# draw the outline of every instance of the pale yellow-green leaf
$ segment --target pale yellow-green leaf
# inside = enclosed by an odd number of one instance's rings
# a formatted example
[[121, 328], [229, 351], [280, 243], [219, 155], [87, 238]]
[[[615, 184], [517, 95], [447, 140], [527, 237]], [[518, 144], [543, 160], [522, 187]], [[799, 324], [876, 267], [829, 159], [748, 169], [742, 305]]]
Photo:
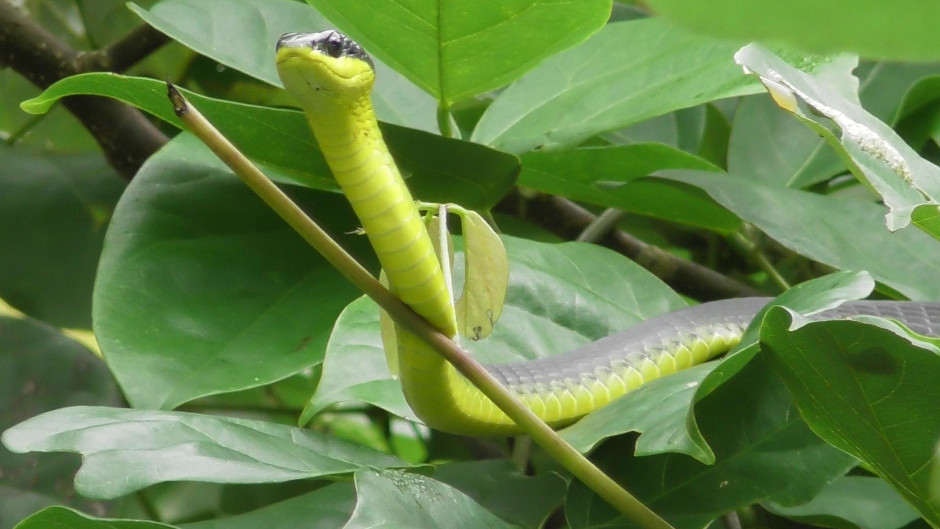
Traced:
[[456, 302], [456, 309], [459, 333], [473, 340], [479, 340], [490, 334], [502, 311], [508, 283], [509, 271], [507, 254], [504, 245], [499, 237], [479, 214], [468, 210], [461, 214], [462, 229], [464, 238], [465, 279], [461, 296]]

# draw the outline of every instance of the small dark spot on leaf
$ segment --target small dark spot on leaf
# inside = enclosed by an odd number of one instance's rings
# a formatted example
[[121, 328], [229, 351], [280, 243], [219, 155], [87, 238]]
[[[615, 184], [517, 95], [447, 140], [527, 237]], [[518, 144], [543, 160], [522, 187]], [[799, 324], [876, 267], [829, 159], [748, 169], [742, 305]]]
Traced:
[[294, 350], [294, 352], [299, 351], [303, 349], [309, 344], [312, 339], [312, 336], [307, 335], [309, 336], [306, 336], [302, 339], [300, 341]]
[[862, 351], [849, 352], [848, 356], [848, 360], [851, 366], [859, 372], [877, 374], [889, 374], [897, 371], [898, 367], [896, 359], [883, 350], [876, 348], [870, 348]]

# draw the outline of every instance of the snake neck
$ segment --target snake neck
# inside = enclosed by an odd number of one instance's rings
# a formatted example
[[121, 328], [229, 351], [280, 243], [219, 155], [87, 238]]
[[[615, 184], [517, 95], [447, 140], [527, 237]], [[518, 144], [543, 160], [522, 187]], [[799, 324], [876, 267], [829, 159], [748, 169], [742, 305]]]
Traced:
[[361, 98], [337, 98], [304, 108], [305, 113], [323, 154], [337, 181], [353, 208], [388, 277], [390, 288], [409, 306], [442, 332], [452, 337], [456, 335], [456, 320], [439, 260], [434, 252], [430, 237], [413, 198], [384, 142], [369, 98], [367, 94]]

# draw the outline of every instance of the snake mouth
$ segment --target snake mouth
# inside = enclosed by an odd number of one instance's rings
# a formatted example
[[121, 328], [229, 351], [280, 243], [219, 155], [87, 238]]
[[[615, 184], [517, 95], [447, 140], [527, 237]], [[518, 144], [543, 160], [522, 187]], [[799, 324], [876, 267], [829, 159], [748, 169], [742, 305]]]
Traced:
[[358, 59], [366, 62], [374, 71], [374, 64], [371, 58], [357, 42], [337, 30], [327, 30], [322, 32], [304, 33], [286, 33], [279, 38], [276, 45], [276, 51], [280, 52], [281, 48], [291, 48], [309, 50], [336, 59], [345, 57]]

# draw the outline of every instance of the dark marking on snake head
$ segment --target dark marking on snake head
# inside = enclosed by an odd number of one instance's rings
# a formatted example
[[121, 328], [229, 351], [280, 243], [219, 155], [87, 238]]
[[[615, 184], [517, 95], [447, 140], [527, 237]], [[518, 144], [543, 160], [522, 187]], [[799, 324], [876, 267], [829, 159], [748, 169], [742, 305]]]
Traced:
[[327, 54], [335, 58], [339, 58], [343, 52], [343, 46], [344, 36], [333, 30], [323, 42], [323, 47]]
[[475, 341], [478, 341], [482, 339], [482, 326], [476, 326], [472, 328], [473, 334], [473, 338], [471, 338]]
[[374, 64], [371, 58], [357, 42], [337, 30], [328, 30], [320, 32], [304, 33], [286, 33], [279, 38], [275, 48], [279, 50], [284, 47], [293, 48], [308, 48], [334, 58], [347, 57], [357, 58], [366, 62], [374, 69]]
[[487, 309], [485, 312], [491, 327], [495, 327], [496, 322], [494, 317], [494, 313], [492, 309]]

